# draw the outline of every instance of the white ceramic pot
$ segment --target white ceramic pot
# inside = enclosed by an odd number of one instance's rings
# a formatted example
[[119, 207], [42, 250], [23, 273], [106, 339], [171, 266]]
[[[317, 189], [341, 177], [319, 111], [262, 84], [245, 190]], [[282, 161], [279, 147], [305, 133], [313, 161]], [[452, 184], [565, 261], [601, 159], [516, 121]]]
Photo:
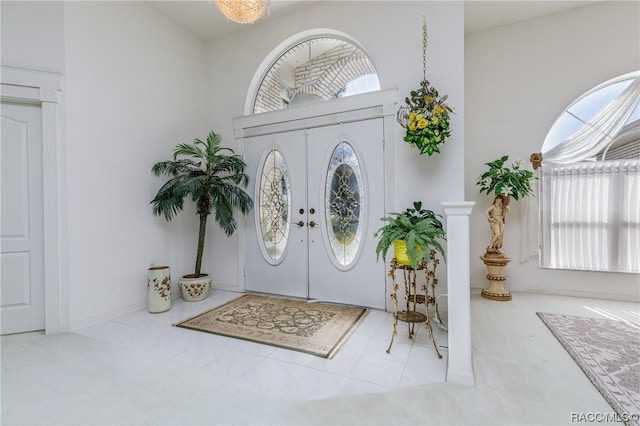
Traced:
[[148, 269], [148, 288], [147, 299], [148, 309], [150, 313], [158, 313], [168, 311], [171, 307], [171, 284], [170, 267], [166, 266], [153, 266]]
[[185, 275], [180, 280], [180, 289], [182, 297], [186, 301], [198, 301], [206, 299], [208, 296], [212, 286], [212, 277], [208, 274], [201, 274], [201, 276], [196, 278], [191, 275]]

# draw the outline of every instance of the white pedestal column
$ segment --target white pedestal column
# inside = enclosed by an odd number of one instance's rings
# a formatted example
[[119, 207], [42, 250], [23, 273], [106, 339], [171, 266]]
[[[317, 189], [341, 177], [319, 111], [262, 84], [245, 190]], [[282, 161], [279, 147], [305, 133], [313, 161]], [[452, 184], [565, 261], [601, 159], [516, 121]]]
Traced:
[[470, 237], [469, 218], [475, 202], [463, 201], [459, 202], [442, 202], [446, 216], [447, 246], [447, 268], [448, 332], [448, 353], [447, 382], [475, 386], [472, 362], [471, 324], [470, 301]]

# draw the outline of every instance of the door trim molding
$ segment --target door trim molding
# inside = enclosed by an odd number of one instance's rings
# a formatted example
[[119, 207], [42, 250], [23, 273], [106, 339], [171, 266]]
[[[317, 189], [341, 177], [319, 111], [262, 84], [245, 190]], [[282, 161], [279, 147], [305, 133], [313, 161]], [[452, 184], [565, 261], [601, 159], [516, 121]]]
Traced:
[[21, 103], [40, 104], [42, 113], [43, 173], [43, 207], [47, 214], [43, 214], [44, 234], [44, 248], [45, 328], [46, 334], [70, 331], [69, 308], [69, 296], [68, 280], [63, 278], [64, 273], [66, 277], [66, 245], [61, 237], [64, 233], [63, 215], [60, 208], [64, 205], [61, 199], [63, 188], [59, 159], [63, 158], [63, 148], [61, 142], [61, 102], [63, 82], [62, 74], [46, 71], [2, 66], [0, 77], [0, 100]]
[[[398, 100], [398, 89], [390, 89], [362, 94], [333, 100], [252, 115], [234, 118], [233, 122], [236, 144], [235, 149], [238, 154], [244, 156], [245, 152], [245, 138], [268, 134], [327, 126], [376, 118], [383, 118], [384, 203], [385, 215], [389, 212], [394, 204], [394, 169], [394, 152], [395, 118]], [[239, 269], [238, 274], [239, 278], [238, 291], [246, 292], [245, 257], [245, 240], [246, 218], [242, 217], [242, 226], [237, 227], [238, 241]], [[390, 288], [389, 280], [385, 279], [385, 300]]]
[[234, 118], [233, 123], [236, 140], [252, 136], [331, 125], [374, 118], [394, 116], [398, 93], [397, 89], [391, 89], [382, 91], [370, 92], [363, 94], [274, 111]]

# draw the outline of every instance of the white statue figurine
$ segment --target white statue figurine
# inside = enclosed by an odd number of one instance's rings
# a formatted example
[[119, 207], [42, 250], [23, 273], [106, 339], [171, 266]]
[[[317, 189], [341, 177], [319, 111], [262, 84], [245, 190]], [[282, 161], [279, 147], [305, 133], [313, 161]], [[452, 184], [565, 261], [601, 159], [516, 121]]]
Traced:
[[487, 253], [501, 253], [501, 249], [503, 244], [505, 217], [509, 210], [509, 197], [499, 193], [495, 198], [491, 206], [487, 209], [486, 214], [489, 224], [491, 232], [491, 238], [489, 246], [487, 248]]

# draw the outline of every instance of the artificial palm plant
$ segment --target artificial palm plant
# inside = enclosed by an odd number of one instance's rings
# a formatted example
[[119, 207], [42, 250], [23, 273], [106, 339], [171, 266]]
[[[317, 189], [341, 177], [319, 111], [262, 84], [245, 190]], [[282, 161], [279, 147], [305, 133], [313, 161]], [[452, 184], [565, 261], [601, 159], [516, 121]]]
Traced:
[[206, 230], [207, 218], [211, 213], [228, 237], [233, 234], [237, 225], [234, 215], [234, 208], [245, 214], [249, 213], [253, 206], [253, 200], [244, 190], [248, 183], [248, 177], [244, 172], [246, 165], [243, 159], [230, 148], [221, 147], [222, 136], [211, 131], [205, 142], [195, 138], [192, 143], [183, 143], [176, 146], [173, 153], [173, 160], [158, 162], [151, 169], [156, 176], [166, 175], [171, 177], [158, 191], [155, 197], [151, 202], [154, 215], [163, 215], [168, 222], [179, 212], [183, 210], [185, 198], [191, 197], [196, 205], [196, 213], [199, 217], [199, 232], [194, 277], [200, 277]]
[[379, 238], [376, 250], [377, 259], [381, 254], [384, 259], [391, 245], [395, 245], [396, 241], [402, 240], [406, 241], [406, 253], [411, 267], [417, 268], [423, 258], [430, 262], [430, 253], [432, 249], [438, 252], [445, 258], [445, 253], [439, 241], [446, 241], [445, 233], [439, 216], [429, 209], [422, 209], [422, 203], [418, 201], [413, 203], [413, 207], [399, 213], [392, 213], [380, 219], [388, 223], [375, 232], [374, 236]]

